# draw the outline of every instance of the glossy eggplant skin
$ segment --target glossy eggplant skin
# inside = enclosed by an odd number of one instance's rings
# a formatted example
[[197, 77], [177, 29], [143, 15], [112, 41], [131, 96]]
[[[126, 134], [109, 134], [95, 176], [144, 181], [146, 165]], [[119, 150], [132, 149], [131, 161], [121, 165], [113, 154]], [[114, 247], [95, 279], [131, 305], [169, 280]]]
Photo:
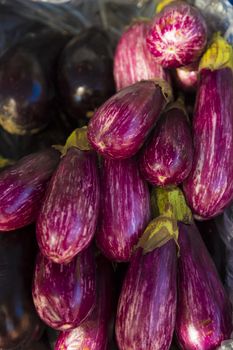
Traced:
[[142, 178], [139, 171], [137, 158], [118, 160], [104, 159], [102, 163], [101, 176], [101, 201], [100, 218], [96, 236], [97, 245], [105, 256], [114, 261], [122, 262], [123, 261], [129, 261], [133, 251], [133, 249], [144, 230], [150, 219], [150, 196], [148, 187], [146, 183]]
[[95, 301], [96, 285], [95, 281], [96, 277], [96, 271], [93, 251], [92, 247], [89, 247], [74, 258], [70, 263], [65, 265], [55, 264], [39, 253], [37, 258], [33, 286], [33, 300], [37, 311], [40, 317], [46, 324], [55, 329], [60, 330], [68, 330], [77, 327], [89, 314], [94, 306]]
[[28, 225], [35, 221], [38, 215], [39, 211], [45, 191], [51, 176], [59, 161], [59, 152], [51, 148], [46, 150], [29, 155], [21, 159], [13, 165], [7, 168], [0, 173], [0, 191], [1, 195], [0, 208], [0, 231], [11, 231]]
[[99, 178], [96, 153], [92, 151], [81, 151], [73, 146], [61, 160], [58, 167], [51, 180], [43, 202], [37, 222], [37, 240], [41, 251], [47, 258], [56, 263], [62, 264], [70, 262], [76, 255], [88, 246], [94, 235], [96, 229], [99, 211], [100, 193]]
[[55, 346], [55, 350], [71, 350], [75, 348], [81, 350], [89, 349], [90, 350], [106, 350], [108, 343], [108, 331], [109, 325], [113, 311], [113, 291], [114, 287], [113, 270], [110, 263], [106, 259], [101, 256], [97, 257], [97, 295], [95, 307], [92, 312], [84, 322], [78, 327], [72, 330], [65, 332], [61, 332]]
[[178, 301], [177, 308], [178, 310], [176, 324], [176, 334], [181, 349], [190, 350], [213, 350], [217, 348], [223, 340], [229, 339], [233, 329], [231, 317], [232, 313], [232, 307], [221, 282], [216, 269], [203, 242], [195, 224], [187, 225], [179, 223], [179, 236], [180, 256], [178, 262]]
[[177, 261], [176, 252], [176, 247], [174, 241], [168, 241], [165, 245], [150, 252], [144, 255], [141, 249], [137, 250], [131, 260], [129, 268], [125, 278], [119, 301], [116, 322], [116, 334], [118, 345], [120, 350], [136, 350], [140, 349], [155, 350], [168, 350], [171, 344], [175, 326], [176, 310], [176, 295], [177, 291], [176, 284], [176, 265]]
[[168, 73], [156, 61], [149, 51], [146, 44], [146, 38], [149, 28], [149, 22], [144, 20], [138, 20], [125, 30], [120, 39], [117, 46], [114, 58], [114, 77], [117, 90], [124, 88], [142, 80], [158, 79], [164, 80], [168, 80]]
[[172, 106], [161, 118], [158, 123], [148, 144], [143, 149], [140, 161], [140, 167], [143, 177], [152, 184], [158, 186], [173, 185], [177, 185], [183, 182], [189, 174], [191, 170], [193, 158], [193, 146], [192, 142], [191, 129], [186, 116], [183, 110]]
[[190, 64], [196, 61], [201, 55], [207, 43], [207, 26], [203, 17], [197, 8], [194, 7], [183, 1], [174, 1], [163, 9], [161, 12], [156, 15], [152, 21], [150, 30], [147, 36], [147, 40], [148, 48], [159, 64], [166, 68], [176, 68]]
[[65, 111], [70, 117], [76, 127], [79, 119], [87, 116], [91, 113], [113, 94], [115, 90], [113, 75], [113, 64], [111, 56], [111, 50], [109, 40], [105, 32], [97, 28], [92, 28], [86, 29], [68, 43], [61, 56], [58, 68], [58, 88], [61, 99], [61, 103]]
[[37, 250], [36, 242], [33, 227], [28, 227], [9, 233], [1, 233], [0, 238], [0, 326], [0, 348], [4, 350], [20, 348], [24, 348], [34, 341], [40, 329], [41, 324], [33, 304], [31, 293], [31, 286], [33, 274], [33, 270], [34, 262]]
[[57, 114], [54, 112], [55, 100], [55, 87], [54, 82], [56, 75], [57, 56], [69, 38], [59, 33], [54, 32], [46, 27], [38, 25], [32, 31], [19, 38], [18, 43], [5, 52], [0, 59], [0, 124], [8, 133], [20, 135], [34, 134], [45, 128], [50, 121], [53, 114]]
[[4, 129], [10, 133], [17, 134], [33, 133], [37, 132], [46, 126], [49, 120], [49, 114], [50, 106], [48, 84], [43, 69], [35, 55], [28, 50], [17, 46], [16, 48], [14, 47], [8, 51], [1, 57], [0, 64], [0, 123]]
[[142, 81], [123, 89], [109, 99], [99, 108], [91, 119], [88, 128], [88, 135], [89, 141], [93, 148], [103, 156], [107, 158], [118, 159], [122, 159], [129, 158], [136, 154], [146, 139], [149, 133], [154, 126], [159, 117], [159, 115], [166, 104], [166, 100], [162, 92], [161, 88], [152, 81]]
[[217, 70], [202, 69], [200, 79], [193, 122], [194, 158], [192, 169], [190, 175], [184, 183], [184, 191], [189, 205], [197, 217], [207, 219], [215, 216], [221, 213], [227, 205], [229, 205], [233, 198], [233, 164], [232, 160], [233, 144], [233, 73], [229, 67]]

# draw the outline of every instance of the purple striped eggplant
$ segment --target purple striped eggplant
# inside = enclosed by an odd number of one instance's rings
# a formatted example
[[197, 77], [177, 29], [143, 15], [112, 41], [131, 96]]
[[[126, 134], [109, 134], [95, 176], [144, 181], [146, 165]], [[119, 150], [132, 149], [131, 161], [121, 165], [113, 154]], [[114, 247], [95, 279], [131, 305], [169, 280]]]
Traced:
[[196, 61], [195, 63], [182, 67], [176, 69], [174, 76], [175, 76], [175, 80], [177, 84], [183, 91], [188, 92], [194, 92], [197, 90], [198, 80], [198, 64]]
[[174, 241], [170, 240], [166, 244], [159, 248], [157, 248], [146, 254], [143, 254], [143, 250], [139, 248], [132, 257], [131, 262], [124, 281], [119, 301], [116, 322], [116, 334], [118, 345], [120, 350], [137, 350], [141, 349], [152, 350], [168, 350], [171, 344], [175, 325], [176, 311], [176, 246]]
[[[232, 47], [222, 38], [217, 34], [213, 40], [212, 44], [203, 57], [200, 64], [200, 79], [193, 122], [194, 152], [194, 157], [193, 166], [190, 174], [184, 185], [184, 190], [188, 203], [192, 210], [198, 217], [205, 218], [210, 218], [220, 214], [227, 205], [229, 205], [233, 198], [233, 164], [232, 160], [233, 148], [233, 62], [231, 54], [233, 58]], [[220, 56], [222, 51], [224, 55]]]
[[174, 68], [184, 66], [196, 61], [202, 53], [207, 43], [207, 27], [204, 19], [198, 9], [190, 5], [184, 1], [175, 1], [163, 8], [161, 12], [156, 15], [152, 22], [150, 30], [147, 36], [147, 40], [148, 48], [154, 56], [159, 64], [167, 68]]
[[39, 246], [43, 254], [49, 259], [56, 263], [62, 264], [70, 262], [74, 256], [87, 247], [94, 235], [96, 228], [99, 210], [99, 199], [100, 195], [98, 171], [96, 154], [92, 151], [82, 151], [72, 146], [61, 160], [59, 165], [50, 182], [37, 222], [37, 238]]
[[39, 252], [36, 263], [33, 285], [33, 298], [36, 309], [40, 317], [46, 324], [55, 329], [65, 331], [77, 327], [87, 317], [94, 307], [95, 299], [95, 291], [96, 287], [95, 282], [96, 275], [94, 257], [92, 247], [89, 247], [79, 254], [68, 264], [64, 265], [56, 264], [50, 261]]
[[232, 313], [232, 308], [219, 277], [214, 264], [194, 223], [190, 225], [186, 225], [179, 223], [179, 235], [180, 257], [178, 263], [178, 296], [176, 329], [176, 333], [181, 349], [188, 350], [214, 350], [220, 345], [222, 341], [229, 338], [233, 329], [231, 317]]
[[100, 220], [96, 236], [97, 244], [105, 256], [112, 260], [119, 261], [129, 261], [132, 253], [133, 248], [137, 243], [140, 236], [143, 232], [150, 219], [150, 197], [148, 187], [146, 183], [141, 177], [138, 167], [138, 163], [136, 158], [130, 158], [132, 159], [118, 160], [104, 159], [102, 165], [101, 190], [101, 201]]
[[0, 194], [1, 198], [0, 205], [0, 231], [11, 231], [28, 225], [36, 220], [47, 185], [59, 161], [59, 152], [53, 149], [48, 149], [24, 157], [11, 166], [0, 172]]
[[146, 180], [153, 184], [158, 186], [175, 185], [182, 183], [184, 179], [188, 176], [191, 170], [193, 157], [193, 149], [191, 132], [186, 113], [182, 104], [178, 102], [170, 106], [169, 110], [162, 116], [157, 125], [150, 141], [145, 147], [141, 155], [140, 164], [141, 172]]
[[123, 89], [109, 99], [96, 111], [89, 124], [88, 129], [88, 138], [93, 148], [105, 157], [117, 159], [122, 159], [132, 157], [140, 148], [146, 139], [149, 133], [154, 126], [162, 110], [171, 96], [171, 92], [168, 84], [164, 81], [160, 84], [164, 87], [160, 87], [156, 82], [150, 81], [142, 81]]
[[146, 38], [149, 28], [149, 22], [144, 20], [138, 20], [131, 25], [123, 34], [117, 46], [114, 58], [114, 77], [116, 84], [117, 90], [124, 88], [142, 80], [160, 79], [164, 80], [168, 80], [168, 75], [164, 70], [160, 64], [158, 64], [147, 48], [146, 42]]
[[104, 258], [100, 256], [97, 261], [97, 296], [95, 308], [88, 318], [78, 327], [72, 330], [65, 332], [61, 332], [58, 338], [55, 346], [55, 350], [70, 350], [74, 349], [85, 350], [106, 350], [108, 342], [108, 330], [113, 310], [113, 270], [110, 263]]

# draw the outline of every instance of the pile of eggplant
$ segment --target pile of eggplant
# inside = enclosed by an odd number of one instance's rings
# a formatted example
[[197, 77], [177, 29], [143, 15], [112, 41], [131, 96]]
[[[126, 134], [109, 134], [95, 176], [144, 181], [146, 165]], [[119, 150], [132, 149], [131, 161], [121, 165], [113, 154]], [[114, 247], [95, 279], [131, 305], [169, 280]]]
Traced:
[[37, 32], [30, 35], [25, 34], [0, 55], [0, 243], [0, 350], [54, 350], [215, 350], [233, 336], [233, 308], [224, 286], [224, 254], [217, 255], [218, 230], [211, 220], [221, 214], [233, 202], [233, 49], [219, 33], [211, 33], [200, 11], [182, 0], [163, 0], [149, 19], [139, 18], [127, 27], [115, 47], [105, 31], [98, 28], [87, 28], [75, 37], [56, 33], [38, 25]]

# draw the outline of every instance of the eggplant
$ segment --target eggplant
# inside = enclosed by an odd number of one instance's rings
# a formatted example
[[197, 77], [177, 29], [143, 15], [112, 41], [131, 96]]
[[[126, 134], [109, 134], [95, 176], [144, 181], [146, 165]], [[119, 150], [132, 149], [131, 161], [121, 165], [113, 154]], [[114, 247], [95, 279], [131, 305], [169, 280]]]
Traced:
[[198, 62], [194, 62], [194, 63], [187, 66], [176, 68], [174, 76], [175, 76], [175, 80], [177, 84], [183, 91], [188, 92], [194, 92], [197, 90], [198, 80]]
[[156, 15], [152, 21], [150, 30], [147, 36], [147, 42], [148, 48], [151, 53], [156, 59], [157, 62], [166, 68], [175, 68], [188, 65], [198, 60], [205, 48], [207, 41], [207, 27], [204, 19], [198, 9], [183, 1], [173, 1], [172, 3], [162, 9], [162, 11]]
[[131, 260], [123, 285], [118, 305], [116, 321], [116, 334], [118, 345], [120, 350], [137, 350], [141, 349], [152, 350], [165, 350], [169, 349], [171, 344], [175, 325], [176, 311], [176, 246], [174, 240], [169, 240], [166, 244], [145, 254], [142, 248], [138, 248]]
[[[226, 281], [225, 280], [226, 275], [227, 257], [227, 250], [221, 238], [221, 233], [217, 224], [214, 219], [210, 220], [198, 221], [195, 222], [203, 240], [207, 248], [221, 278], [222, 282]], [[223, 227], [222, 224], [221, 227]]]
[[167, 83], [162, 81], [162, 88], [153, 81], [142, 81], [121, 90], [102, 105], [95, 113], [88, 126], [88, 138], [91, 145], [95, 150], [105, 157], [116, 159], [122, 159], [129, 158], [136, 154], [146, 139], [149, 133], [154, 126], [162, 110], [171, 96], [171, 92]]
[[186, 179], [190, 172], [192, 167], [193, 151], [192, 137], [187, 115], [183, 104], [178, 101], [176, 103], [172, 104], [160, 119], [154, 131], [151, 139], [142, 152], [140, 162], [140, 166], [141, 172], [144, 178], [155, 186], [176, 185], [182, 183]]
[[181, 349], [190, 350], [213, 350], [220, 346], [221, 342], [229, 338], [233, 329], [231, 315], [232, 317], [232, 308], [223, 286], [218, 275], [216, 268], [208, 252], [194, 223], [190, 225], [185, 225], [179, 222], [179, 237], [178, 241], [180, 248], [180, 256], [178, 262], [178, 300], [177, 307], [176, 332], [177, 338]]
[[218, 215], [230, 204], [233, 198], [233, 164], [232, 160], [233, 144], [233, 59], [233, 55], [231, 47], [219, 34], [215, 35], [209, 48], [204, 55], [200, 63], [200, 78], [193, 121], [194, 155], [194, 159], [192, 169], [188, 178], [184, 183], [184, 191], [189, 205], [197, 218], [202, 219], [208, 219]]
[[37, 311], [41, 319], [49, 326], [57, 330], [68, 330], [77, 327], [87, 317], [94, 307], [96, 289], [95, 280], [96, 276], [94, 256], [92, 247], [89, 247], [74, 258], [69, 264], [63, 265], [54, 263], [50, 261], [39, 252], [36, 263], [32, 294], [34, 303]]
[[37, 221], [37, 240], [41, 251], [47, 258], [56, 263], [63, 264], [70, 262], [76, 255], [88, 246], [94, 235], [96, 229], [99, 211], [99, 200], [100, 196], [99, 179], [96, 154], [92, 151], [83, 151], [72, 146], [62, 158], [58, 167], [52, 178], [45, 196]]
[[[0, 124], [8, 133], [19, 135], [34, 134], [45, 128], [51, 120], [53, 114], [55, 102], [55, 88], [53, 82], [57, 56], [67, 40], [66, 36], [55, 33], [51, 30], [39, 28], [39, 29], [20, 40], [18, 44], [12, 47], [4, 53], [0, 59]], [[51, 48], [51, 41], [53, 44]]]
[[104, 159], [102, 163], [101, 190], [101, 201], [100, 218], [96, 236], [97, 245], [105, 256], [114, 261], [129, 261], [131, 257], [134, 247], [137, 243], [140, 236], [142, 234], [150, 219], [150, 196], [148, 187], [146, 183], [141, 177], [139, 172], [137, 158], [118, 160]]
[[157, 62], [147, 49], [146, 42], [146, 36], [149, 29], [149, 20], [138, 20], [132, 23], [125, 31], [118, 42], [114, 58], [114, 77], [117, 90], [124, 88], [142, 80], [168, 80], [169, 77], [167, 72]]
[[16, 134], [35, 133], [42, 129], [48, 124], [50, 111], [50, 106], [48, 84], [42, 68], [35, 55], [26, 49], [18, 47], [13, 47], [2, 56], [0, 62], [0, 124], [8, 133]]
[[89, 349], [90, 350], [107, 350], [108, 340], [108, 330], [113, 310], [113, 288], [114, 284], [113, 277], [113, 270], [110, 263], [106, 259], [101, 256], [99, 256], [97, 260], [97, 295], [95, 307], [92, 312], [80, 326], [67, 332], [61, 332], [58, 338], [55, 346], [55, 350], [61, 349], [66, 350], [76, 349], [83, 350]]
[[35, 221], [38, 215], [42, 200], [49, 180], [59, 161], [59, 152], [51, 148], [46, 150], [29, 155], [21, 159], [11, 166], [0, 172], [0, 191], [1, 195], [0, 208], [0, 231], [9, 231], [17, 229], [30, 224]]
[[109, 38], [106, 33], [98, 28], [93, 27], [82, 31], [67, 44], [62, 53], [59, 61], [57, 82], [60, 99], [60, 104], [68, 115], [76, 128], [80, 118], [88, 117], [92, 116], [94, 110], [102, 104], [107, 99], [114, 94], [115, 90], [113, 74], [113, 64], [111, 56], [111, 50]]
[[31, 294], [31, 286], [33, 274], [33, 269], [35, 257], [37, 250], [36, 242], [33, 227], [28, 227], [10, 233], [2, 232], [0, 236], [0, 321], [0, 348], [6, 350], [25, 348], [38, 338], [42, 331], [42, 325], [35, 310]]

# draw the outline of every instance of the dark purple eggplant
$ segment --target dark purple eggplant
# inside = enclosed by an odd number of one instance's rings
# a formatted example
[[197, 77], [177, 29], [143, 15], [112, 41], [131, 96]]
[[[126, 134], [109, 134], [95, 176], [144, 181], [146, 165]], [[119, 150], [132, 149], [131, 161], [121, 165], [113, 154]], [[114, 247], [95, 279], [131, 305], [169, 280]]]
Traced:
[[141, 177], [138, 167], [138, 163], [136, 158], [122, 160], [116, 160], [104, 159], [102, 165], [101, 190], [101, 200], [100, 219], [96, 237], [97, 244], [101, 250], [109, 259], [117, 261], [129, 261], [134, 247], [137, 243], [140, 236], [143, 232], [150, 219], [150, 197], [148, 187], [146, 183]]
[[163, 246], [155, 249], [148, 253], [143, 254], [143, 250], [139, 248], [132, 257], [128, 271], [125, 278], [119, 301], [116, 322], [116, 334], [117, 340], [120, 350], [137, 350], [141, 349], [152, 350], [168, 350], [171, 344], [175, 325], [176, 310], [176, 246], [174, 241], [170, 240]]
[[[200, 65], [200, 78], [193, 122], [194, 154], [194, 159], [191, 172], [184, 184], [184, 191], [189, 205], [198, 218], [203, 218], [207, 219], [215, 216], [221, 213], [226, 206], [230, 204], [233, 198], [233, 164], [232, 160], [233, 148], [233, 63], [232, 59], [233, 55], [231, 46], [219, 35], [215, 35], [211, 45], [202, 58]], [[220, 56], [222, 51], [224, 54]]]
[[74, 258], [69, 264], [63, 265], [53, 263], [46, 258], [39, 252], [36, 263], [35, 274], [33, 284], [33, 298], [36, 309], [39, 315], [44, 322], [51, 327], [58, 330], [68, 330], [77, 327], [87, 317], [94, 307], [96, 287], [95, 282], [95, 262], [92, 247], [89, 247]]
[[151, 183], [158, 186], [175, 185], [182, 183], [187, 177], [191, 171], [193, 156], [193, 148], [191, 130], [183, 104], [178, 101], [172, 105], [162, 116], [157, 125], [151, 139], [142, 152], [140, 163], [141, 172], [144, 178]]
[[68, 39], [66, 37], [47, 29], [41, 29], [22, 39], [19, 43], [8, 50], [0, 59], [0, 124], [7, 132], [18, 135], [33, 134], [45, 128], [51, 120], [54, 108], [55, 89], [53, 83], [53, 79], [55, 79], [56, 58]]
[[115, 90], [113, 75], [113, 64], [111, 56], [111, 50], [108, 37], [105, 32], [97, 28], [90, 28], [84, 30], [76, 37], [71, 40], [65, 48], [61, 56], [58, 71], [58, 85], [60, 97], [60, 102], [64, 110], [70, 117], [76, 128], [79, 119], [91, 116], [96, 108], [100, 106], [103, 102], [113, 94]]
[[78, 327], [69, 331], [60, 333], [55, 346], [55, 350], [63, 349], [64, 350], [70, 350], [75, 348], [81, 350], [106, 350], [108, 342], [108, 330], [113, 310], [113, 288], [114, 284], [113, 277], [113, 270], [110, 264], [107, 260], [100, 256], [97, 261], [97, 297], [95, 307], [89, 317]]
[[190, 225], [186, 225], [179, 223], [179, 237], [178, 241], [180, 248], [180, 257], [178, 261], [178, 296], [176, 328], [176, 333], [181, 349], [190, 350], [213, 350], [217, 348], [223, 340], [229, 339], [233, 329], [231, 315], [232, 317], [232, 307], [221, 282], [214, 264], [194, 223]]
[[44, 128], [48, 123], [51, 111], [50, 110], [50, 106], [48, 86], [43, 70], [35, 55], [23, 48], [17, 47], [13, 47], [2, 56], [0, 62], [0, 123], [2, 127], [10, 133], [16, 134], [35, 133]]
[[74, 256], [87, 247], [94, 235], [96, 229], [99, 211], [99, 200], [100, 196], [99, 179], [96, 154], [92, 151], [82, 151], [72, 146], [63, 157], [50, 183], [43, 202], [37, 222], [37, 240], [42, 253], [49, 259], [56, 263], [62, 264], [70, 262]]
[[221, 234], [220, 234], [218, 226], [213, 218], [212, 220], [196, 221], [196, 224], [198, 229], [207, 248], [220, 276], [222, 281], [225, 281], [226, 269], [227, 259], [226, 254], [227, 256], [227, 250], [221, 238]]
[[0, 208], [0, 231], [11, 231], [27, 225], [35, 221], [38, 215], [42, 200], [49, 180], [59, 161], [59, 152], [53, 149], [49, 149], [26, 156], [0, 173], [0, 191], [1, 195]]
[[34, 262], [37, 249], [33, 226], [9, 233], [1, 233], [0, 238], [0, 326], [0, 348], [6, 350], [26, 348], [26, 346], [36, 340], [41, 332], [42, 326], [34, 307], [31, 294], [31, 287]]
[[162, 110], [167, 103], [167, 99], [171, 98], [168, 84], [164, 81], [161, 88], [156, 82], [150, 81], [142, 81], [121, 90], [102, 105], [96, 112], [90, 121], [88, 128], [88, 138], [93, 148], [105, 157], [116, 159], [120, 159], [129, 158], [136, 154], [144, 142], [157, 121]]

